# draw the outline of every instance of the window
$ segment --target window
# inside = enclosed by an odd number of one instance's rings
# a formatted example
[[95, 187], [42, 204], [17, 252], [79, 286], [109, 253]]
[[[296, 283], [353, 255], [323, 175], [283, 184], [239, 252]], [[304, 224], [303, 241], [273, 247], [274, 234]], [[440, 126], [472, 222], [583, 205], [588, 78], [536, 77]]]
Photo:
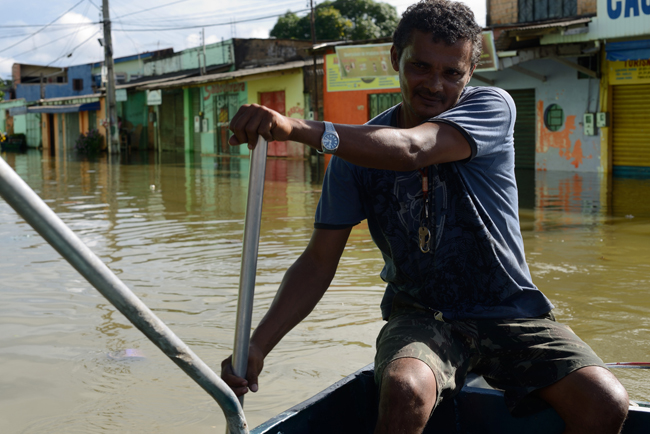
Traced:
[[368, 99], [369, 115], [371, 119], [380, 114], [386, 110], [402, 102], [402, 98], [401, 93], [397, 92], [398, 93], [392, 93], [370, 94], [368, 95]]
[[518, 21], [521, 23], [548, 20], [576, 16], [577, 14], [577, 0], [548, 0], [544, 1], [524, 0], [518, 0]]
[[564, 118], [563, 109], [559, 105], [555, 104], [550, 104], [545, 111], [544, 118], [544, 122], [547, 129], [553, 132], [558, 131], [563, 127]]
[[73, 81], [72, 85], [73, 91], [83, 91], [83, 79], [73, 79]]
[[127, 74], [125, 73], [116, 73], [115, 76], [115, 80], [117, 84], [122, 84], [126, 83], [127, 78]]

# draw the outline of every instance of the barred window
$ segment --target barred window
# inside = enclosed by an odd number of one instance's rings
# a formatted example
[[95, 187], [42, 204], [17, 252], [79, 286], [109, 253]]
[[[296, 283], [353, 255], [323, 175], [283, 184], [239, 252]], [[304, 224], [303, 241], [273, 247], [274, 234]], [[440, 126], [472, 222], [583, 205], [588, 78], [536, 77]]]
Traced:
[[572, 17], [577, 15], [577, 0], [547, 0], [543, 1], [525, 0], [518, 0], [518, 12], [519, 10], [518, 22], [533, 22], [561, 18]]

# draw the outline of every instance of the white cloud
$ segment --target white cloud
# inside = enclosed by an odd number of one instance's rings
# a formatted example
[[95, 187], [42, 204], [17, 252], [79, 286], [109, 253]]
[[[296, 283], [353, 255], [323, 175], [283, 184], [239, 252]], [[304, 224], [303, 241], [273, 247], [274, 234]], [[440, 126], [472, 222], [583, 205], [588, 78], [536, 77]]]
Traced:
[[245, 37], [254, 38], [268, 38], [270, 30], [265, 28], [258, 27], [249, 31], [247, 36]]
[[0, 77], [4, 79], [11, 79], [12, 74], [11, 72], [13, 63], [15, 63], [15, 59], [7, 57], [1, 57], [0, 55]]

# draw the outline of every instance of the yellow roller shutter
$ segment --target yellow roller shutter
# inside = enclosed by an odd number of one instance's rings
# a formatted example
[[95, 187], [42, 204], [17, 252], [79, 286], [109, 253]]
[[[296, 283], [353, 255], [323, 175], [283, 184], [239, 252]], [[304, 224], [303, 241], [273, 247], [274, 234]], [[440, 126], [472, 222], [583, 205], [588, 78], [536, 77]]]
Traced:
[[639, 84], [637, 85], [619, 85], [613, 87], [613, 117], [612, 121], [613, 135], [613, 166], [650, 167], [650, 84]]

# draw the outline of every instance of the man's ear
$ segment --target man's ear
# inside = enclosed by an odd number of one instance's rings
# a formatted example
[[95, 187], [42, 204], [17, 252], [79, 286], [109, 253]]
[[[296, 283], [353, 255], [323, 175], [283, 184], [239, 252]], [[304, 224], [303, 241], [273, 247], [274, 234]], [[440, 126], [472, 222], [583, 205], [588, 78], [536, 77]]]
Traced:
[[477, 64], [473, 65], [468, 75], [468, 79], [466, 83], [466, 85], [468, 85], [476, 68]]
[[399, 72], [399, 57], [395, 45], [392, 45], [390, 51], [391, 58], [391, 62], [392, 66], [395, 71]]

